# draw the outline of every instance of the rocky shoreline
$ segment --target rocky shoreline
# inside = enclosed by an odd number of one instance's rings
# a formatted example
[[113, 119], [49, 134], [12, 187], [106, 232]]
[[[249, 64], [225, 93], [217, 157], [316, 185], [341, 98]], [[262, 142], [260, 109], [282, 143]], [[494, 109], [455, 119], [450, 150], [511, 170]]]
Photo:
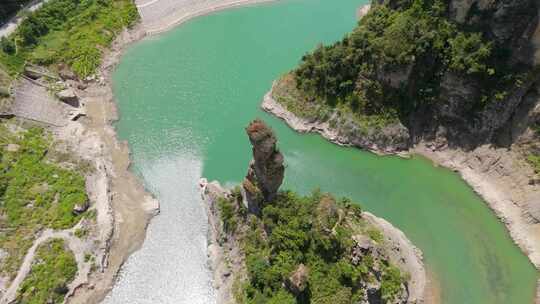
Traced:
[[265, 111], [272, 114], [286, 122], [294, 130], [301, 133], [317, 133], [333, 143], [342, 146], [354, 146], [381, 156], [386, 155], [397, 155], [403, 157], [409, 157], [409, 152], [400, 146], [390, 145], [381, 146], [375, 142], [365, 138], [359, 137], [352, 137], [348, 134], [344, 134], [335, 128], [334, 129], [328, 121], [323, 122], [316, 120], [309, 120], [297, 116], [288, 110], [281, 104], [276, 101], [272, 96], [273, 90], [275, 83], [274, 83], [271, 90], [264, 96], [260, 107]]
[[[301, 133], [317, 133], [333, 143], [344, 146], [352, 146], [372, 152], [379, 155], [396, 155], [406, 157], [415, 154], [423, 155], [433, 161], [435, 165], [440, 165], [457, 172], [485, 201], [507, 228], [513, 240], [528, 257], [531, 262], [536, 268], [540, 270], [540, 223], [537, 218], [540, 213], [539, 207], [533, 203], [540, 201], [540, 187], [535, 183], [530, 182], [534, 179], [535, 173], [529, 165], [519, 160], [517, 155], [507, 149], [495, 149], [486, 145], [469, 152], [444, 146], [439, 147], [434, 143], [421, 143], [405, 151], [394, 151], [387, 149], [379, 149], [376, 144], [370, 143], [358, 145], [359, 139], [346, 136], [339, 136], [337, 131], [326, 122], [310, 121], [297, 116], [275, 100], [272, 95], [273, 89], [264, 96], [261, 106], [263, 110], [285, 121], [289, 127]], [[540, 294], [538, 294], [536, 302], [540, 303]], [[540, 279], [537, 289], [540, 293]]]

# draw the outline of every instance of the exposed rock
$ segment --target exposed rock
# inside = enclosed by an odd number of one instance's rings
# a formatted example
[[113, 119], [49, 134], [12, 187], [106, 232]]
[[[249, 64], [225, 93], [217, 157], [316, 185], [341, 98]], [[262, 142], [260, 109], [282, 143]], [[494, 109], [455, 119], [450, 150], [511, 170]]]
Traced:
[[80, 82], [77, 83], [77, 87], [79, 90], [83, 90], [87, 89], [88, 85], [84, 83]]
[[253, 120], [246, 129], [246, 132], [252, 145], [253, 159], [250, 164], [247, 175], [243, 184], [246, 194], [248, 198], [249, 208], [252, 212], [258, 214], [262, 203], [272, 201], [275, 197], [284, 177], [284, 164], [283, 157], [277, 148], [275, 135], [271, 129], [261, 120]]
[[408, 65], [402, 66], [395, 67], [391, 70], [383, 70], [379, 69], [377, 72], [377, 78], [382, 82], [391, 87], [396, 89], [400, 87], [408, 82], [410, 77], [413, 70], [413, 65]]
[[300, 264], [287, 280], [287, 287], [293, 294], [298, 295], [302, 293], [306, 288], [308, 284], [309, 273], [309, 269], [303, 264]]
[[414, 246], [404, 233], [382, 218], [379, 218], [368, 212], [363, 212], [363, 216], [366, 220], [377, 228], [382, 234], [384, 238], [384, 253], [390, 262], [396, 265], [403, 271], [409, 275], [406, 288], [406, 293], [405, 301], [397, 303], [423, 303], [427, 281], [425, 269], [422, 261], [423, 259], [422, 252]]
[[76, 80], [77, 78], [77, 77], [69, 68], [65, 67], [59, 71], [59, 75], [61, 79], [66, 80]]
[[79, 107], [79, 101], [78, 97], [73, 89], [69, 88], [67, 88], [57, 93], [56, 95], [60, 101], [61, 101], [74, 107]]
[[355, 242], [351, 253], [351, 263], [355, 265], [358, 265], [362, 260], [366, 253], [368, 253], [372, 251], [374, 244], [370, 237], [367, 236], [362, 234], [360, 234], [352, 237], [354, 242]]
[[6, 87], [0, 86], [0, 98], [5, 97], [3, 98], [9, 97], [11, 96], [11, 92], [9, 87]]
[[370, 3], [365, 5], [362, 5], [357, 11], [357, 18], [360, 19], [364, 17], [369, 11], [371, 7]]
[[240, 245], [236, 241], [235, 237], [231, 235], [223, 237], [226, 233], [224, 230], [219, 208], [217, 204], [219, 199], [229, 197], [230, 193], [217, 182], [209, 182], [203, 178], [198, 185], [201, 187], [202, 196], [207, 211], [209, 224], [208, 235], [209, 244], [208, 247], [208, 252], [210, 267], [213, 272], [213, 285], [216, 291], [217, 303], [222, 304], [234, 304], [233, 285], [236, 280], [245, 277], [245, 267]]
[[75, 206], [73, 208], [72, 212], [76, 215], [78, 215], [83, 213], [88, 210], [89, 206], [89, 202], [88, 201], [84, 201], [86, 202], [75, 204]]
[[58, 77], [50, 72], [50, 71], [43, 67], [35, 65], [28, 64], [24, 67], [23, 74], [26, 76], [34, 80], [36, 80], [42, 77], [45, 77], [53, 79], [58, 79]]
[[11, 143], [6, 146], [5, 150], [9, 152], [17, 152], [20, 148], [21, 147], [17, 144], [13, 144]]

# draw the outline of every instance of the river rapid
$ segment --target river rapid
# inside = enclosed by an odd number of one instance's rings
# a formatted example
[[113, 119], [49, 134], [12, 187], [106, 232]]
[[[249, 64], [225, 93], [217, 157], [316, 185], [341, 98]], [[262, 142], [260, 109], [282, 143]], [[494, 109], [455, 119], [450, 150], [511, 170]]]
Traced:
[[120, 138], [128, 141], [133, 155], [133, 169], [160, 201], [162, 213], [151, 221], [144, 246], [124, 264], [116, 285], [104, 303], [157, 304], [200, 304], [216, 303], [207, 266], [206, 235], [206, 217], [197, 187], [199, 178], [217, 179], [226, 185], [235, 185], [243, 179], [250, 159], [249, 143], [243, 129], [252, 118], [261, 117], [275, 129], [287, 163], [285, 187], [306, 194], [316, 188], [353, 199], [366, 209], [388, 220], [401, 229], [424, 253], [426, 265], [434, 275], [441, 293], [441, 302], [447, 304], [529, 304], [533, 302], [537, 271], [512, 242], [503, 226], [475, 193], [454, 172], [433, 166], [428, 160], [417, 156], [409, 160], [392, 157], [380, 157], [356, 149], [339, 147], [316, 135], [301, 135], [292, 131], [281, 121], [261, 111], [258, 107], [263, 96], [270, 88], [273, 80], [297, 65], [302, 55], [321, 42], [330, 43], [340, 39], [355, 26], [356, 9], [366, 0], [286, 0], [276, 3], [233, 9], [194, 19], [166, 33], [143, 40], [128, 49], [114, 75], [114, 90], [121, 118], [116, 127]]

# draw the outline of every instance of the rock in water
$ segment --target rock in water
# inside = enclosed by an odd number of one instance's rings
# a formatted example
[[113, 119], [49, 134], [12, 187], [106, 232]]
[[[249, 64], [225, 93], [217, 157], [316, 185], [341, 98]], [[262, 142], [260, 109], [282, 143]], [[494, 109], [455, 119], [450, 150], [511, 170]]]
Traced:
[[276, 147], [277, 140], [272, 130], [261, 120], [253, 120], [246, 129], [246, 131], [252, 145], [253, 159], [250, 164], [247, 175], [244, 181], [243, 185], [248, 203], [248, 207], [252, 213], [258, 214], [264, 202], [271, 202], [275, 197], [279, 188], [283, 182], [284, 172], [283, 156]]

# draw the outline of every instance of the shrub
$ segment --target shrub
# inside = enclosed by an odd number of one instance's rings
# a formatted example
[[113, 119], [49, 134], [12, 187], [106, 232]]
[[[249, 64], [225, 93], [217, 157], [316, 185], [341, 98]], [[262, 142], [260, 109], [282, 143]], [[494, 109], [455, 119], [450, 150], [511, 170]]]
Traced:
[[65, 245], [63, 239], [55, 239], [45, 244], [41, 245], [38, 249], [30, 272], [22, 283], [17, 295], [17, 303], [35, 304], [50, 303], [63, 303], [65, 295], [68, 291], [67, 285], [73, 280], [77, 272], [77, 264], [73, 254]]
[[0, 47], [4, 53], [11, 55], [15, 53], [16, 49], [15, 44], [13, 40], [5, 37], [2, 37], [1, 41], [0, 39]]

